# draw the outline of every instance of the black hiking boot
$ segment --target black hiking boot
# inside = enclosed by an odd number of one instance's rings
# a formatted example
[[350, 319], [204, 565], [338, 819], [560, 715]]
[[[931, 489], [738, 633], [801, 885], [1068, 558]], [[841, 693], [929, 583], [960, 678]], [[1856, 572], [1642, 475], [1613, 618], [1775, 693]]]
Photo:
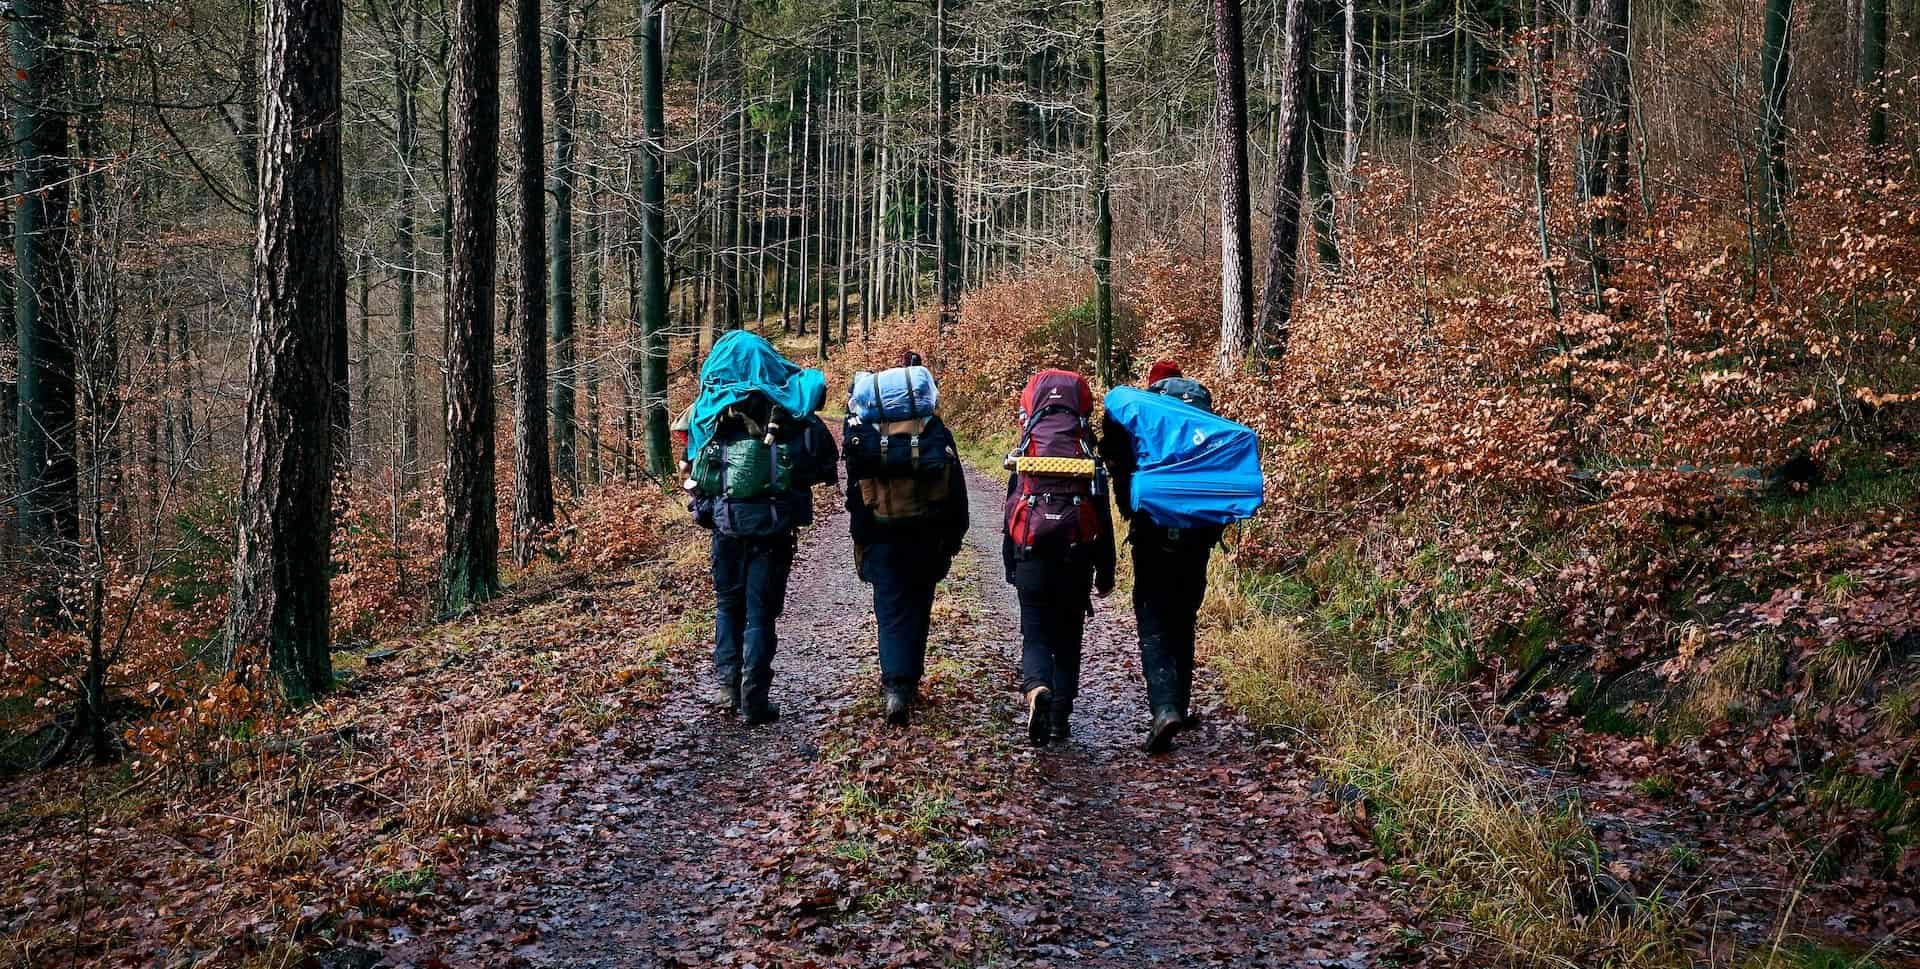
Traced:
[[1070, 699], [1056, 699], [1052, 705], [1050, 731], [1051, 742], [1055, 744], [1064, 744], [1069, 740], [1071, 733], [1070, 723], [1074, 701]]
[[1052, 693], [1049, 687], [1043, 685], [1030, 688], [1024, 695], [1028, 706], [1027, 719], [1027, 729], [1029, 740], [1036, 745], [1046, 745], [1051, 732], [1052, 704]]
[[885, 720], [888, 725], [903, 728], [910, 725], [912, 701], [910, 694], [900, 690], [887, 690], [885, 698]]
[[1170, 751], [1174, 736], [1184, 727], [1184, 717], [1176, 710], [1163, 710], [1156, 713], [1151, 724], [1146, 749], [1150, 754], [1161, 754]]
[[754, 726], [770, 724], [780, 720], [780, 709], [776, 704], [767, 703], [757, 707], [747, 708], [742, 712], [746, 723]]

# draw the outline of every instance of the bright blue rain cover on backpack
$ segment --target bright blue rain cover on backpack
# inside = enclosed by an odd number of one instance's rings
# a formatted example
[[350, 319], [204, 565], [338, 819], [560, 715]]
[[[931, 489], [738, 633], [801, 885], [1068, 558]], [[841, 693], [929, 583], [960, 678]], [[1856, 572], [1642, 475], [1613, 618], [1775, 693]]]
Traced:
[[757, 391], [793, 417], [804, 418], [813, 414], [824, 402], [826, 383], [824, 374], [816, 369], [804, 369], [781, 355], [765, 338], [746, 330], [731, 330], [720, 338], [711, 349], [700, 371], [698, 393], [690, 413], [689, 454], [699, 454], [715, 431], [725, 410]]
[[1207, 412], [1178, 399], [1129, 387], [1118, 387], [1108, 392], [1104, 400], [1107, 415], [1132, 435], [1137, 466], [1131, 488], [1133, 511], [1146, 514], [1153, 522], [1167, 528], [1191, 528], [1228, 524], [1252, 516], [1265, 500], [1257, 434], [1244, 425]]

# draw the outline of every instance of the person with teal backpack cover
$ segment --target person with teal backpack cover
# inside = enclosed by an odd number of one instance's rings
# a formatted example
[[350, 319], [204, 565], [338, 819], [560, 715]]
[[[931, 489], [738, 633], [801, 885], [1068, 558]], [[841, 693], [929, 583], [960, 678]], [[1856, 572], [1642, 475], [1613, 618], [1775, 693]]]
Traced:
[[1151, 367], [1148, 390], [1117, 386], [1106, 395], [1102, 450], [1122, 516], [1131, 522], [1129, 536], [1135, 576], [1133, 593], [1143, 670], [1152, 715], [1146, 747], [1152, 753], [1166, 752], [1176, 734], [1194, 723], [1191, 710], [1197, 615], [1206, 591], [1208, 562], [1227, 525], [1255, 514], [1264, 497], [1257, 436], [1251, 429], [1211, 413], [1211, 394], [1199, 383], [1184, 377], [1174, 363], [1162, 361]]
[[816, 413], [824, 401], [826, 382], [821, 371], [801, 368], [782, 357], [766, 339], [745, 331], [731, 331], [717, 341], [702, 366], [698, 394], [688, 414], [687, 447], [681, 461], [684, 488], [694, 497], [695, 521], [712, 531], [711, 561], [716, 600], [714, 660], [716, 680], [713, 702], [757, 724], [777, 720], [779, 710], [768, 701], [779, 618], [797, 544], [796, 529], [813, 523], [812, 486], [838, 482], [837, 451], [832, 437]]

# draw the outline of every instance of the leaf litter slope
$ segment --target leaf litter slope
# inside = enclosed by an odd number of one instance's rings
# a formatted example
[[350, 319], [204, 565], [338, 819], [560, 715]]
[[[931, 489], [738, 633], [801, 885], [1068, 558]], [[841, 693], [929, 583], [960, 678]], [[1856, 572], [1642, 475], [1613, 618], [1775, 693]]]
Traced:
[[1027, 749], [1016, 731], [1018, 608], [999, 571], [1000, 484], [975, 476], [972, 534], [937, 607], [924, 704], [909, 732], [879, 725], [870, 592], [858, 582], [843, 519], [827, 517], [803, 539], [783, 619], [774, 694], [784, 711], [780, 724], [752, 730], [702, 708], [703, 643], [682, 649], [657, 720], [619, 725], [576, 753], [569, 766], [498, 827], [510, 835], [470, 865], [459, 921], [388, 951], [392, 964], [605, 965], [1116, 965], [1346, 966], [1439, 964], [1439, 950], [1423, 944], [1407, 891], [1389, 877], [1366, 838], [1314, 790], [1315, 774], [1296, 750], [1261, 739], [1221, 706], [1211, 683], [1199, 685], [1204, 721], [1169, 758], [1149, 758], [1138, 749], [1144, 714], [1131, 612], [1122, 596], [1100, 604], [1088, 627], [1087, 663], [1072, 742], [1064, 748]]

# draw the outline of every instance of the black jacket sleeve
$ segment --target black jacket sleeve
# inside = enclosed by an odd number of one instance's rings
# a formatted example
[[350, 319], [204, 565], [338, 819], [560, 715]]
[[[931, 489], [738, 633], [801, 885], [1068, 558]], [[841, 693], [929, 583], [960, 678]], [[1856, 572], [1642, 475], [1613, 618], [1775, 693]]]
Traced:
[[[1010, 584], [1014, 583], [1017, 558], [1014, 543], [1004, 521], [1002, 527], [1003, 538], [1002, 545], [1002, 554], [1006, 580]], [[1010, 474], [1008, 478], [1007, 491], [1008, 499], [1013, 495], [1017, 484], [1018, 474]]]
[[951, 468], [952, 480], [950, 492], [949, 516], [943, 550], [949, 558], [958, 554], [964, 546], [965, 538], [971, 526], [970, 505], [966, 472], [964, 466], [956, 461]]
[[1095, 540], [1091, 552], [1095, 573], [1095, 588], [1103, 595], [1111, 590], [1115, 584], [1116, 550], [1112, 506], [1103, 494], [1095, 502], [1101, 525], [1099, 537]]
[[1109, 414], [1103, 418], [1102, 433], [1099, 451], [1110, 476], [1114, 500], [1120, 515], [1127, 520], [1132, 520], [1131, 501], [1132, 477], [1137, 468], [1133, 439], [1128, 431]]
[[837, 484], [839, 480], [839, 452], [833, 437], [823, 421], [816, 415], [809, 417], [802, 433], [801, 448], [802, 478], [808, 487], [823, 484]]

